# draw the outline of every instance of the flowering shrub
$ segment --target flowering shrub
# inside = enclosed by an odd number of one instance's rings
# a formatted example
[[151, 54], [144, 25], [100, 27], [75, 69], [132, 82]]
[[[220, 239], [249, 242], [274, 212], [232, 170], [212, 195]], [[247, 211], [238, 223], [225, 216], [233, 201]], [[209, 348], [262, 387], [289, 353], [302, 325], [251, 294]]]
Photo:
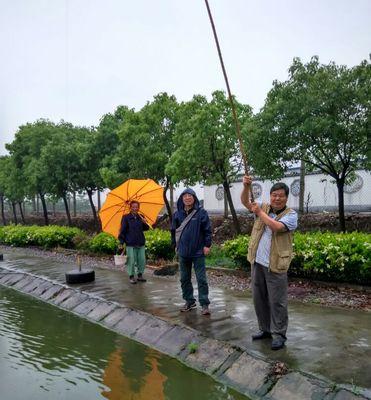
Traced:
[[154, 229], [145, 232], [146, 242], [146, 246], [147, 254], [148, 258], [155, 259], [159, 258], [166, 259], [173, 259], [175, 252], [171, 244], [171, 235], [169, 231], [158, 229]]

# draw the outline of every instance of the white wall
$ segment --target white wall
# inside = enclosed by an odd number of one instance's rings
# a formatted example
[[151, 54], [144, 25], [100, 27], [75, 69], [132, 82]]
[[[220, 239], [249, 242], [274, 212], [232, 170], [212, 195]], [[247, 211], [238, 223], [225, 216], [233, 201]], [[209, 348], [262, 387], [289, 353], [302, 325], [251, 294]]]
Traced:
[[[308, 194], [310, 194], [309, 206], [309, 210], [316, 211], [333, 210], [337, 208], [338, 204], [338, 197], [337, 188], [332, 178], [323, 174], [310, 174], [305, 176], [305, 193], [304, 197], [306, 205], [308, 198]], [[354, 189], [354, 193], [344, 193], [345, 208], [349, 210], [371, 211], [371, 173], [359, 169], [356, 173], [360, 178], [349, 187]], [[217, 185], [204, 186], [204, 206], [208, 211], [222, 213], [224, 209], [224, 200], [217, 200], [216, 195]], [[295, 196], [292, 192], [292, 183], [299, 180], [299, 175], [284, 177], [281, 181], [287, 184], [290, 189], [290, 193], [288, 203], [289, 206], [297, 209], [299, 205], [299, 196]], [[231, 190], [231, 194], [236, 210], [242, 211], [247, 209], [241, 204], [240, 198], [240, 194], [242, 190], [242, 181], [232, 183]], [[262, 188], [262, 193], [260, 197], [256, 197], [257, 202], [269, 202], [269, 191], [274, 182], [268, 181], [254, 180], [253, 184], [258, 183]], [[359, 190], [355, 191], [358, 185]]]

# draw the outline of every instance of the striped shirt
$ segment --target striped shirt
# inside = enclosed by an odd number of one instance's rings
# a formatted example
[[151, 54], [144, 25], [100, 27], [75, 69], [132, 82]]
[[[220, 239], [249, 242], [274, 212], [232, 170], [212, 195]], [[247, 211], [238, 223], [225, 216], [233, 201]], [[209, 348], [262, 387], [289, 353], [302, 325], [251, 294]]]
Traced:
[[[257, 250], [255, 262], [260, 264], [268, 268], [269, 266], [270, 253], [272, 236], [272, 230], [266, 225], [259, 243]], [[288, 231], [293, 231], [297, 228], [298, 218], [297, 213], [293, 210], [291, 210], [278, 221], [282, 223], [286, 226]], [[268, 215], [272, 218], [276, 218], [277, 215], [271, 211]]]

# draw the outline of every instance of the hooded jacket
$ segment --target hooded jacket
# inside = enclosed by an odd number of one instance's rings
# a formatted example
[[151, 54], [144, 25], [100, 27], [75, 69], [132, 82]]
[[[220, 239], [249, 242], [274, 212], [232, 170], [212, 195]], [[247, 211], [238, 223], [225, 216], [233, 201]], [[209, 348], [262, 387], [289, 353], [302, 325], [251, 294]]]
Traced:
[[[187, 216], [193, 209], [198, 210], [183, 230], [177, 249], [179, 256], [184, 257], [200, 257], [204, 255], [203, 248], [211, 246], [211, 226], [208, 214], [201, 206], [195, 192], [191, 189], [187, 188], [181, 194], [177, 202], [177, 210], [174, 214], [172, 223], [171, 232], [172, 243], [175, 248], [175, 232]], [[183, 195], [186, 193], [191, 194], [195, 200], [193, 207], [188, 213], [184, 210]]]

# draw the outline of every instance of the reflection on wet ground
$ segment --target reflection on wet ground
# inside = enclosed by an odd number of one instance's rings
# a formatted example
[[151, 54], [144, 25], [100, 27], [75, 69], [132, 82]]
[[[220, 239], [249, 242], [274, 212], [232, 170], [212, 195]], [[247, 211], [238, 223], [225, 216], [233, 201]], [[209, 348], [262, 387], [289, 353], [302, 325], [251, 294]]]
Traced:
[[[371, 354], [371, 316], [368, 312], [330, 308], [293, 302], [289, 306], [289, 324], [287, 347], [277, 352], [271, 351], [269, 341], [251, 342], [250, 336], [257, 329], [255, 315], [250, 293], [242, 293], [211, 287], [210, 294], [212, 315], [208, 317], [201, 316], [199, 309], [186, 313], [180, 313], [179, 308], [183, 303], [177, 276], [169, 277], [153, 277], [151, 270], [147, 272], [148, 281], [144, 284], [130, 285], [126, 274], [120, 271], [96, 269], [96, 282], [83, 285], [83, 290], [100, 296], [108, 300], [115, 301], [153, 314], [160, 317], [183, 323], [200, 331], [207, 336], [235, 343], [248, 350], [275, 360], [284, 361], [292, 368], [319, 374], [340, 383], [350, 383], [371, 388], [370, 366]], [[74, 266], [39, 257], [27, 255], [27, 250], [17, 250], [6, 255], [2, 266], [25, 270], [48, 277], [60, 282], [64, 282], [64, 272], [71, 270]]]

